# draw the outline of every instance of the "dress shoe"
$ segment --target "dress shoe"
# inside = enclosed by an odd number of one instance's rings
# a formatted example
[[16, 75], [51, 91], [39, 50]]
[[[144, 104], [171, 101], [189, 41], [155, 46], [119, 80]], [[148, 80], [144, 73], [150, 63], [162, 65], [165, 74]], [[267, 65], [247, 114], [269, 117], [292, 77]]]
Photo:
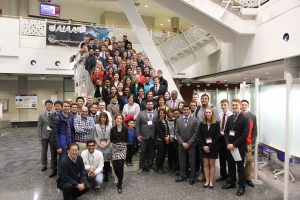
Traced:
[[51, 178], [57, 175], [57, 172], [52, 172], [49, 176], [49, 178]]
[[189, 183], [191, 184], [189, 185], [194, 185], [195, 183], [195, 179], [194, 178], [190, 178]]
[[244, 195], [245, 191], [245, 187], [239, 187], [239, 188], [236, 195], [239, 196], [240, 196]]
[[209, 189], [213, 189], [214, 187], [214, 185], [209, 185]]
[[181, 182], [186, 181], [186, 178], [180, 177], [179, 177], [174, 181], [177, 182]]
[[246, 183], [247, 185], [251, 187], [255, 187], [255, 186], [251, 180], [247, 180]]
[[221, 189], [229, 189], [234, 188], [237, 186], [235, 184], [227, 183], [221, 187], [223, 188]]
[[223, 181], [228, 179], [225, 177], [220, 177], [215, 180], [218, 182]]
[[119, 194], [123, 193], [122, 192], [122, 188], [120, 186], [117, 191], [118, 191]]
[[203, 183], [203, 188], [207, 188], [209, 185], [209, 183], [205, 183], [204, 185]]
[[43, 167], [42, 166], [41, 171], [43, 171], [47, 170], [47, 167]]

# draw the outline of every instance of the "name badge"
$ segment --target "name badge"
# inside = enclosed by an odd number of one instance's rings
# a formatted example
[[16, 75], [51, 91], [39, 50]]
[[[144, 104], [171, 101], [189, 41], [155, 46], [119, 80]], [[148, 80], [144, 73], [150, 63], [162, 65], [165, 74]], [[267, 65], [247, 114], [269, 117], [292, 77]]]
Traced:
[[212, 143], [212, 138], [207, 138], [206, 141], [207, 145], [208, 144]]
[[224, 135], [224, 131], [219, 132], [222, 134], [220, 135]]
[[231, 130], [229, 133], [230, 136], [235, 136], [235, 131]]
[[147, 124], [150, 126], [152, 126], [153, 122], [151, 121], [147, 121]]
[[49, 131], [53, 130], [48, 126], [47, 125], [47, 130]]

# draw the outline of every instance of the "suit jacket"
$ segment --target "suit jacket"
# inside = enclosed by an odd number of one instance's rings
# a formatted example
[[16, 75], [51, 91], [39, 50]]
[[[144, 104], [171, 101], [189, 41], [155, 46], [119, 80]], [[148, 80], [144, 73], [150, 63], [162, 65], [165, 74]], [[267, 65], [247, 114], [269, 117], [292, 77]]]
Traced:
[[[249, 121], [247, 118], [246, 113], [240, 112], [240, 113], [235, 120], [235, 116], [234, 114], [228, 117], [228, 118], [224, 131], [224, 136], [226, 144], [232, 144], [241, 151], [246, 152], [246, 140], [248, 135], [249, 127]], [[229, 135], [231, 130], [235, 131], [235, 135], [233, 136]]]
[[107, 102], [108, 96], [108, 92], [106, 88], [102, 86], [102, 92], [100, 92], [100, 87], [96, 87], [95, 91], [94, 96], [96, 99], [100, 98], [106, 102]]
[[[171, 109], [173, 109], [173, 100], [171, 100], [173, 99], [169, 100], [166, 102], [166, 106], [170, 108]], [[175, 102], [175, 108], [178, 108], [178, 104], [181, 102], [182, 102], [184, 101], [180, 99], [176, 99]]]
[[[209, 130], [208, 129], [208, 125], [202, 122], [201, 122], [199, 126], [198, 136], [200, 144], [200, 145], [203, 149], [204, 146], [209, 146], [210, 150], [218, 150], [219, 144], [218, 146], [220, 134], [220, 127], [219, 122], [217, 122], [213, 124], [211, 124]], [[207, 143], [206, 140], [207, 138], [211, 138], [212, 140], [212, 142], [211, 143]]]
[[198, 128], [199, 123], [198, 122], [197, 118], [190, 116], [188, 120], [187, 126], [185, 128], [185, 124], [184, 115], [181, 116], [181, 117], [177, 119], [176, 124], [175, 133], [177, 137], [178, 142], [181, 146], [182, 143], [188, 143], [189, 145], [190, 146], [194, 144], [197, 138]]
[[136, 130], [137, 136], [142, 136], [144, 140], [145, 139], [155, 139], [155, 122], [157, 119], [157, 113], [154, 109], [152, 112], [153, 112], [152, 121], [152, 125], [148, 125], [148, 121], [149, 121], [147, 110], [143, 110], [145, 111], [141, 111], [136, 119]]
[[152, 96], [162, 96], [160, 95], [164, 96], [165, 92], [167, 91], [166, 86], [162, 85], [159, 85], [158, 91], [156, 93], [155, 90], [155, 85], [149, 89], [151, 90], [149, 91], [152, 91], [154, 95]]
[[50, 121], [48, 117], [48, 112], [44, 111], [45, 112], [40, 113], [38, 119], [38, 137], [45, 139], [49, 139], [50, 137], [50, 130], [47, 130], [47, 127], [51, 128], [50, 127]]
[[160, 119], [156, 119], [158, 120], [155, 123], [155, 132], [156, 138], [158, 138], [164, 141], [165, 137], [168, 135], [170, 135], [170, 131], [169, 129], [168, 122], [169, 121], [165, 120], [166, 126], [164, 124]]
[[135, 87], [135, 83], [134, 83], [131, 85], [130, 92], [136, 96], [138, 95], [138, 91], [141, 87], [142, 88], [144, 89], [144, 85], [143, 84], [139, 82], [137, 87]]

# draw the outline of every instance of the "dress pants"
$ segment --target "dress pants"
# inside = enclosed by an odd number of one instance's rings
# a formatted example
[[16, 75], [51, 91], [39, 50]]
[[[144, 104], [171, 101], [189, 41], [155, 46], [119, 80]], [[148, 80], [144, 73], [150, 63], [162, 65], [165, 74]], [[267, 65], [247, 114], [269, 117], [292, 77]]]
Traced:
[[220, 171], [220, 176], [223, 178], [227, 178], [228, 173], [227, 172], [227, 157], [226, 155], [227, 147], [226, 145], [224, 136], [221, 136], [219, 139], [219, 155]]
[[162, 140], [157, 140], [156, 143], [157, 152], [156, 157], [156, 164], [157, 170], [162, 169], [163, 169], [164, 160], [165, 160], [166, 147], [166, 143]]
[[103, 181], [106, 182], [108, 181], [110, 166], [110, 161], [104, 161], [103, 174]]
[[126, 164], [128, 164], [132, 163], [132, 159], [134, 154], [135, 148], [135, 144], [129, 144], [127, 145], [126, 160]]
[[49, 138], [42, 138], [41, 147], [41, 159], [42, 167], [47, 167], [47, 160], [48, 146], [50, 142]]
[[51, 157], [51, 161], [52, 173], [57, 173], [57, 167], [58, 169], [57, 160], [57, 155], [58, 157], [57, 150], [55, 145], [51, 140], [50, 142], [50, 147]]
[[87, 182], [85, 185], [85, 189], [83, 191], [79, 191], [76, 187], [75, 188], [72, 184], [68, 183], [64, 185], [63, 186], [62, 188], [64, 200], [71, 200], [75, 199], [80, 196], [84, 194], [90, 190], [90, 186]]
[[246, 162], [245, 171], [245, 180], [248, 181], [252, 179], [254, 175], [253, 162], [253, 148], [252, 144], [247, 144]]
[[245, 187], [245, 169], [244, 164], [245, 152], [240, 150], [240, 147], [239, 149], [240, 153], [242, 160], [243, 161], [234, 161], [234, 160], [232, 156], [230, 151], [228, 150], [226, 151], [228, 164], [228, 175], [229, 175], [228, 179], [229, 183], [234, 184], [236, 184], [236, 169], [237, 167], [238, 176], [239, 178], [238, 183], [240, 187]]
[[178, 150], [178, 144], [177, 140], [173, 140], [175, 141], [171, 142], [167, 145], [168, 151], [168, 162], [170, 169], [174, 170], [174, 171], [179, 169]]
[[199, 171], [199, 174], [201, 169], [201, 173], [204, 174], [203, 160], [201, 156], [200, 150], [201, 150], [200, 142], [197, 139], [196, 143], [195, 152], [195, 162], [196, 170], [197, 174]]
[[191, 171], [191, 178], [195, 178], [196, 175], [195, 170], [195, 145], [191, 145], [188, 150], [184, 150], [182, 146], [180, 144], [178, 148], [179, 150], [179, 154], [180, 172], [180, 176], [183, 178], [187, 178], [186, 171], [186, 163], [187, 157], [189, 158], [189, 162]]
[[115, 173], [118, 179], [117, 187], [120, 188], [122, 187], [123, 178], [124, 174], [124, 166], [125, 160], [123, 159], [119, 159], [121, 160], [113, 160], [112, 162]]
[[154, 156], [155, 144], [155, 140], [153, 139], [143, 139], [141, 142], [141, 150], [140, 157], [139, 168], [144, 170], [148, 170], [152, 168]]

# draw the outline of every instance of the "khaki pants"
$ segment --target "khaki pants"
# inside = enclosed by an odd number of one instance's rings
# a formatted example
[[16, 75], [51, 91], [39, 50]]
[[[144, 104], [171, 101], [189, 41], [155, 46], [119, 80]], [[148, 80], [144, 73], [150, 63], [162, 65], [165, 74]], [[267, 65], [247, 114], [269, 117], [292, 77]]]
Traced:
[[245, 173], [245, 180], [247, 181], [252, 179], [254, 175], [253, 160], [253, 153], [252, 144], [248, 145], [247, 146], [246, 158]]
[[78, 142], [75, 143], [78, 144], [79, 148], [78, 156], [79, 155], [81, 155], [82, 151], [86, 149], [86, 143]]

